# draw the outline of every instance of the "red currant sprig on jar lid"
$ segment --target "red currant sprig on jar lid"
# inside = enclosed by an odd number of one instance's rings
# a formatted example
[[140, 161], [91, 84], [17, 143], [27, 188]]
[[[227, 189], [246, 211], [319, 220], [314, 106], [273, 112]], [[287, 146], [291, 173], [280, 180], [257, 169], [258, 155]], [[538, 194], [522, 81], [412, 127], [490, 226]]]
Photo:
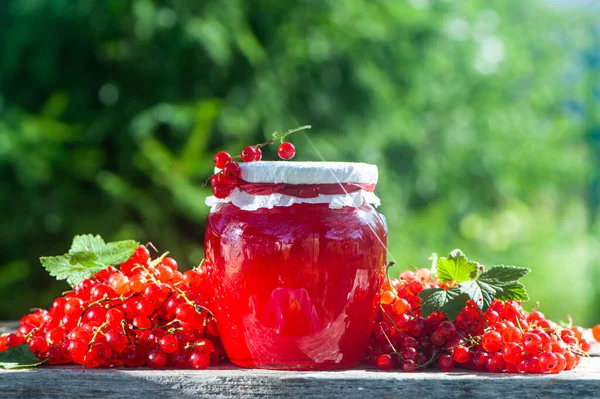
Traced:
[[299, 131], [311, 128], [310, 124], [289, 130], [281, 134], [275, 132], [272, 139], [264, 143], [255, 145], [247, 146], [242, 150], [239, 156], [233, 157], [228, 153], [223, 151], [216, 153], [213, 160], [216, 168], [221, 170], [210, 178], [210, 182], [214, 196], [220, 199], [225, 198], [230, 195], [233, 189], [233, 183], [241, 177], [241, 169], [236, 161], [240, 160], [244, 162], [254, 162], [262, 160], [262, 152], [261, 148], [274, 143], [278, 140], [282, 140], [278, 150], [278, 154], [281, 159], [287, 160], [291, 159], [295, 156], [296, 150], [292, 143], [283, 141], [286, 136]]

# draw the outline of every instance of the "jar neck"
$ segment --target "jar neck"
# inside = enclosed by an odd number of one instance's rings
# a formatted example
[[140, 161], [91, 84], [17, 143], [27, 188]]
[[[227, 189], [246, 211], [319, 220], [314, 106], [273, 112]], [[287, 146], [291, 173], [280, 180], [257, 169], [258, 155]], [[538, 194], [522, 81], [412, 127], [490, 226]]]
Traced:
[[299, 198], [316, 198], [320, 195], [343, 195], [363, 190], [367, 192], [373, 193], [375, 189], [375, 184], [347, 183], [304, 184], [268, 183], [253, 183], [244, 181], [240, 179], [232, 183], [232, 185], [242, 191], [252, 195], [264, 195], [279, 194]]

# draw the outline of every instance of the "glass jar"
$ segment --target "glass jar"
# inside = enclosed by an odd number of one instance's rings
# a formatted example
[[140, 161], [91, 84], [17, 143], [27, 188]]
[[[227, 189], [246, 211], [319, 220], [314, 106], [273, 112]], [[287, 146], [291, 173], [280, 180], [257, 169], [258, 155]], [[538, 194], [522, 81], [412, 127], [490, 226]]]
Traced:
[[238, 366], [277, 369], [340, 369], [356, 366], [364, 355], [373, 327], [378, 307], [378, 290], [384, 279], [386, 260], [387, 231], [384, 220], [371, 204], [379, 201], [369, 189], [373, 189], [377, 179], [377, 168], [371, 165], [347, 163], [255, 162], [242, 165], [241, 182], [228, 198], [221, 200], [210, 198], [206, 202], [213, 207], [208, 217], [205, 241], [206, 260], [212, 287], [211, 309], [215, 315], [223, 343], [229, 359]]

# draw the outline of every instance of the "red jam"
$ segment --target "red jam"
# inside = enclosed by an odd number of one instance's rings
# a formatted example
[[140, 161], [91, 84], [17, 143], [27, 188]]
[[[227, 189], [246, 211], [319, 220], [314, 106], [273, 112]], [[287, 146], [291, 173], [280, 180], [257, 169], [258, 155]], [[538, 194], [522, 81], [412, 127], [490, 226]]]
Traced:
[[275, 369], [341, 369], [356, 366], [363, 356], [372, 331], [377, 310], [378, 290], [385, 276], [387, 233], [382, 217], [366, 202], [360, 208], [344, 207], [340, 209], [330, 209], [327, 204], [296, 204], [286, 207], [245, 211], [229, 203], [221, 203], [209, 214], [205, 241], [206, 259], [210, 267], [209, 277], [212, 283], [214, 304], [212, 309], [216, 317], [221, 337], [230, 360], [239, 366]]

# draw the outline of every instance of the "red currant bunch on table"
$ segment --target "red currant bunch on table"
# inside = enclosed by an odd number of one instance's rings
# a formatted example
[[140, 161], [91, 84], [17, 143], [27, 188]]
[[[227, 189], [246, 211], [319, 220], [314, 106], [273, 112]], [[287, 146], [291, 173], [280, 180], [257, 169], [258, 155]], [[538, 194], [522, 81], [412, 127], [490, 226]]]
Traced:
[[237, 161], [250, 162], [262, 161], [262, 152], [261, 148], [279, 141], [280, 143], [277, 153], [282, 160], [291, 160], [295, 155], [296, 151], [294, 145], [290, 142], [283, 140], [288, 136], [299, 131], [312, 128], [308, 125], [292, 129], [282, 134], [274, 133], [272, 139], [264, 143], [244, 147], [239, 156], [233, 157], [228, 153], [223, 151], [216, 153], [213, 160], [214, 165], [218, 172], [210, 178], [210, 182], [214, 197], [221, 199], [228, 197], [239, 180], [241, 176], [241, 170]]
[[380, 314], [364, 361], [385, 370], [398, 369], [407, 372], [438, 366], [443, 372], [449, 372], [458, 367], [466, 369], [496, 373], [557, 373], [575, 368], [581, 359], [590, 349], [591, 343], [582, 335], [583, 331], [578, 325], [562, 329], [538, 311], [525, 312], [519, 302], [494, 300], [485, 313], [470, 299], [454, 321], [450, 321], [443, 313], [435, 312], [424, 318], [421, 314], [419, 293], [424, 289], [444, 286], [436, 280], [432, 280], [430, 269], [420, 269], [415, 272], [403, 271], [398, 278], [391, 278], [383, 283], [380, 296]]
[[209, 266], [183, 272], [179, 271], [177, 261], [165, 255], [152, 260], [147, 247], [139, 246], [131, 257], [117, 268], [112, 266], [102, 270], [74, 287], [72, 291], [56, 299], [49, 310], [38, 310], [22, 318], [18, 329], [15, 333], [0, 337], [0, 351], [26, 343], [34, 354], [51, 365], [75, 363], [88, 368], [122, 366], [137, 367], [146, 365], [152, 368], [193, 368], [200, 369], [220, 363], [225, 357], [214, 319], [207, 307], [211, 288], [206, 281]]

